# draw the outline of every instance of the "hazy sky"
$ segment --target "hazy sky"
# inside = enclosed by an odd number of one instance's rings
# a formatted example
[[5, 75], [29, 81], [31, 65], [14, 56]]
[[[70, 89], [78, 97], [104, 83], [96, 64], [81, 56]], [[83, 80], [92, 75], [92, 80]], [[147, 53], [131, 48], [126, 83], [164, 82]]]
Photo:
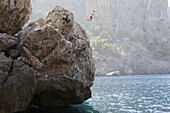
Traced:
[[168, 4], [170, 8], [170, 0], [168, 0]]

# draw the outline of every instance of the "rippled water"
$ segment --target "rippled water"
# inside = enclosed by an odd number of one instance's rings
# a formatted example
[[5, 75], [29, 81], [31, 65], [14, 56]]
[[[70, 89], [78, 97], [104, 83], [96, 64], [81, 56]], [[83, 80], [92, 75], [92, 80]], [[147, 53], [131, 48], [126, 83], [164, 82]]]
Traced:
[[[76, 106], [72, 109], [67, 110], [66, 109], [67, 113], [166, 113], [170, 112], [170, 75], [138, 75], [134, 76], [128, 76], [106, 77], [96, 77], [94, 85], [92, 88], [92, 98], [88, 100], [84, 103], [82, 105]], [[47, 112], [50, 113], [57, 113], [59, 112]], [[61, 112], [59, 113], [64, 113], [65, 112]]]
[[93, 88], [92, 86], [93, 97], [87, 101], [94, 109], [100, 112], [105, 113], [145, 113], [159, 113], [168, 112], [170, 113], [170, 75], [138, 75], [136, 76], [130, 76], [110, 77], [97, 77], [95, 81]]

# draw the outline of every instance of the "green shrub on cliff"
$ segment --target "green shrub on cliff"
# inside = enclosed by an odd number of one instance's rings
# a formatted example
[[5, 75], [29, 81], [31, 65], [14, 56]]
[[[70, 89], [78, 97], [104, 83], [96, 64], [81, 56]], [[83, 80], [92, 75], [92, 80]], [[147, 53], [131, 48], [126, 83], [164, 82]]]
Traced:
[[99, 36], [98, 36], [94, 38], [91, 39], [91, 46], [95, 48], [95, 50], [101, 53], [102, 53], [104, 44], [107, 43], [109, 43], [109, 39], [107, 39], [101, 36], [101, 35]]
[[88, 31], [86, 31], [87, 35], [91, 40], [92, 37], [92, 32]]
[[93, 33], [93, 36], [97, 36], [104, 30], [98, 25], [94, 25], [94, 24], [90, 27], [91, 28], [87, 30]]
[[91, 43], [92, 49], [98, 53], [103, 54], [111, 54], [120, 55], [124, 55], [124, 54], [123, 50], [122, 52], [119, 46], [114, 43], [113, 42], [111, 37], [108, 33], [107, 31], [103, 31], [98, 35], [100, 36], [94, 37], [91, 39]]

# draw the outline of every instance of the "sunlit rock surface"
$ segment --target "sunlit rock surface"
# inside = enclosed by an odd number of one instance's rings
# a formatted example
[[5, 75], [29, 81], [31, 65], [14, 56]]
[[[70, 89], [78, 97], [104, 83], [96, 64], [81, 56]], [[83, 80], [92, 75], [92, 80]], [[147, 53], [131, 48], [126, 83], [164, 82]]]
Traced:
[[89, 40], [84, 29], [78, 24], [74, 22], [74, 18], [73, 13], [61, 7], [57, 6], [54, 10], [48, 14], [47, 19], [40, 19], [37, 21], [31, 23], [18, 33], [17, 37], [11, 36], [4, 33], [0, 33], [0, 99], [0, 113], [12, 113], [26, 110], [28, 108], [32, 105], [36, 105], [42, 107], [64, 107], [69, 106], [73, 104], [81, 104], [86, 100], [91, 97], [91, 92], [90, 88], [93, 84], [94, 78], [94, 74], [95, 70], [92, 58], [92, 51], [90, 45]]
[[28, 21], [32, 12], [30, 11], [32, 11], [31, 4], [31, 0], [1, 0], [0, 3], [0, 33], [6, 33], [10, 35], [14, 35], [14, 34], [18, 33], [18, 31], [22, 29], [22, 28]]
[[55, 8], [55, 9], [49, 13], [46, 19], [46, 23], [51, 25], [52, 26], [56, 29], [59, 29], [64, 37], [67, 38], [70, 30], [73, 26], [74, 18], [73, 13], [58, 6], [56, 7]]

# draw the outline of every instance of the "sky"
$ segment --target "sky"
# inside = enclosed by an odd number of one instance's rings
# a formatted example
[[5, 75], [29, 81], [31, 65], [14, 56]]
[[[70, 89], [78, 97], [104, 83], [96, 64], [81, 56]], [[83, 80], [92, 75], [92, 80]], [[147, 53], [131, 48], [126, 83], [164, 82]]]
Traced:
[[170, 8], [170, 0], [168, 0], [168, 5]]

